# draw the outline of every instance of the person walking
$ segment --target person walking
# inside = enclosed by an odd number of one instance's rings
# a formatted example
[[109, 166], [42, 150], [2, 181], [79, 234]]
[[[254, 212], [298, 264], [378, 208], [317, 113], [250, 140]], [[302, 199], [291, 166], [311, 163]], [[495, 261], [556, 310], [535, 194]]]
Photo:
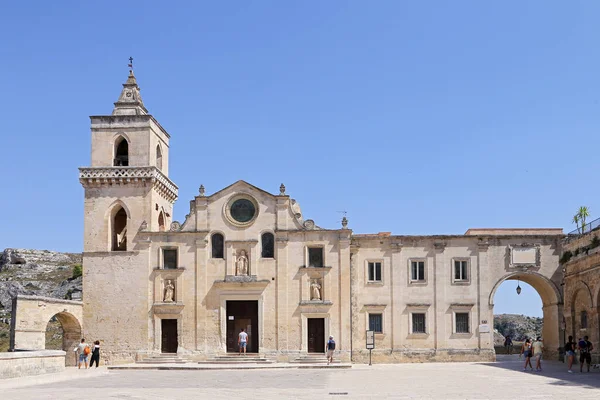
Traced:
[[537, 337], [537, 340], [533, 343], [532, 348], [532, 353], [536, 360], [536, 372], [541, 372], [542, 370], [541, 363], [543, 348], [543, 343], [541, 337]]
[[583, 372], [583, 368], [584, 362], [587, 363], [587, 372], [590, 373], [591, 357], [591, 353], [594, 348], [593, 344], [588, 340], [588, 336], [584, 336], [584, 338], [579, 341], [578, 345], [580, 353], [580, 372]]
[[512, 349], [513, 343], [510, 335], [509, 335], [507, 336], [506, 336], [504, 344], [505, 348], [506, 348], [507, 354], [511, 355], [512, 353]]
[[336, 344], [335, 343], [333, 336], [330, 335], [327, 344], [327, 365], [330, 365], [330, 363], [333, 363], [333, 356], [335, 349]]
[[244, 328], [242, 328], [240, 334], [239, 332], [238, 339], [239, 355], [241, 355], [243, 349], [243, 353], [246, 354], [246, 350], [247, 344], [248, 335], [245, 331], [244, 333]]
[[573, 336], [569, 336], [568, 341], [565, 345], [565, 352], [567, 357], [568, 363], [568, 373], [572, 373], [572, 367], [575, 357], [575, 349], [576, 344], [573, 340]]
[[83, 338], [82, 338], [80, 343], [77, 347], [77, 352], [79, 356], [78, 367], [79, 370], [81, 368], [81, 364], [84, 363], [85, 365], [85, 369], [89, 368], [88, 367], [88, 363], [87, 358], [90, 353], [90, 349], [89, 345], [85, 343], [85, 339]]
[[94, 364], [94, 361], [96, 364], [96, 369], [99, 365], [100, 349], [100, 343], [97, 339], [94, 343], [94, 344], [90, 361], [89, 367], [91, 368]]
[[529, 365], [531, 370], [533, 370], [533, 368], [531, 362], [532, 352], [531, 345], [531, 341], [528, 337], [525, 342], [523, 344], [521, 350], [521, 355], [523, 355], [525, 359], [525, 363], [523, 368], [523, 372], [527, 370], [527, 365]]

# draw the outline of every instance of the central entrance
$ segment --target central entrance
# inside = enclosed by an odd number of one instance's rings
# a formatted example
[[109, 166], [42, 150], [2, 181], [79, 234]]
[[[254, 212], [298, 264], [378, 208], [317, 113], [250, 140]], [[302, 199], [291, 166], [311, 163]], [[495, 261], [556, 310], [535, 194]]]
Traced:
[[325, 349], [325, 318], [308, 318], [307, 322], [308, 322], [307, 332], [308, 336], [308, 353], [324, 353]]
[[246, 351], [249, 353], [259, 353], [258, 345], [259, 341], [258, 322], [258, 300], [246, 301], [236, 301], [226, 301], [227, 335], [227, 352], [239, 352], [238, 341], [238, 336], [242, 328], [248, 335], [248, 339]]
[[162, 333], [161, 348], [161, 353], [177, 353], [178, 345], [178, 340], [177, 319], [161, 319], [161, 329]]

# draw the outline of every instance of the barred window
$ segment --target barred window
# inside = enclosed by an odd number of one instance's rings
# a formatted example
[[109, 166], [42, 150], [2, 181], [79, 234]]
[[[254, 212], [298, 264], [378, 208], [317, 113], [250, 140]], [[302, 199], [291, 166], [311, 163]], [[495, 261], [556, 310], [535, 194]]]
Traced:
[[457, 313], [455, 314], [456, 322], [456, 333], [469, 333], [469, 313]]
[[369, 330], [371, 330], [375, 332], [376, 333], [381, 333], [383, 332], [382, 327], [382, 314], [369, 314]]
[[379, 282], [382, 281], [381, 266], [382, 262], [369, 262], [368, 265], [368, 281], [374, 282], [375, 281]]
[[426, 333], [425, 320], [425, 314], [423, 313], [413, 313], [412, 316], [412, 333]]

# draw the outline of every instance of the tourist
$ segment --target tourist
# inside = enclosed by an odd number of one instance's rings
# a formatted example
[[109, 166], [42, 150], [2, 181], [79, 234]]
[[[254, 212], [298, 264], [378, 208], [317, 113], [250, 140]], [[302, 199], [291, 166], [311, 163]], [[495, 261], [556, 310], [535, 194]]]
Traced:
[[525, 342], [523, 344], [521, 350], [521, 355], [523, 355], [525, 359], [525, 363], [524, 366], [523, 371], [527, 371], [527, 365], [529, 365], [531, 370], [533, 370], [533, 368], [531, 362], [532, 352], [531, 345], [531, 341], [528, 337]]
[[587, 363], [587, 372], [590, 372], [591, 356], [591, 352], [594, 348], [592, 344], [588, 339], [588, 336], [584, 336], [583, 340], [579, 341], [578, 345], [580, 353], [580, 372], [583, 372], [583, 368], [584, 362]]
[[533, 343], [532, 348], [532, 353], [536, 360], [536, 372], [538, 371], [542, 371], [541, 362], [543, 349], [543, 345], [542, 340], [539, 336], [536, 341]]
[[572, 336], [568, 336], [568, 341], [565, 345], [565, 352], [567, 357], [568, 363], [568, 372], [572, 374], [572, 365], [574, 361], [575, 357], [575, 347], [576, 345], [574, 341]]
[[244, 330], [242, 327], [240, 334], [239, 332], [238, 339], [239, 353], [241, 356], [242, 352], [242, 348], [245, 355], [246, 353], [247, 341], [248, 335]]
[[505, 339], [504, 345], [508, 355], [512, 354], [512, 349], [513, 343], [511, 338], [509, 334]]
[[100, 343], [97, 339], [94, 343], [94, 344], [89, 366], [90, 368], [94, 365], [94, 361], [96, 364], [96, 369], [99, 365], [100, 349]]
[[82, 338], [80, 343], [76, 348], [79, 355], [78, 368], [79, 369], [81, 368], [81, 364], [84, 363], [85, 365], [85, 369], [89, 368], [88, 367], [88, 363], [87, 358], [90, 352], [90, 348], [89, 345], [85, 343], [85, 339]]
[[335, 342], [333, 336], [330, 335], [327, 344], [327, 365], [330, 365], [328, 364], [333, 363], [333, 356], [335, 348]]

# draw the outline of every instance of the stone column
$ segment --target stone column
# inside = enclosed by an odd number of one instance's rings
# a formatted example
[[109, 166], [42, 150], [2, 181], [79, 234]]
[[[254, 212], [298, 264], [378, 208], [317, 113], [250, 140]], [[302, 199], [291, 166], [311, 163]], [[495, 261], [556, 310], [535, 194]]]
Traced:
[[209, 289], [208, 285], [206, 272], [207, 268], [207, 264], [209, 256], [208, 241], [205, 237], [198, 237], [195, 242], [196, 248], [195, 266], [194, 270], [196, 279], [195, 284], [195, 295], [193, 301], [193, 306], [195, 309], [195, 325], [196, 329], [195, 336], [196, 340], [195, 349], [205, 354], [209, 351], [208, 347], [207, 328], [206, 322], [209, 317], [206, 310], [206, 306], [203, 306], [202, 301]]
[[276, 300], [276, 350], [278, 354], [278, 361], [288, 361], [289, 341], [289, 319], [293, 313], [293, 309], [295, 308], [295, 304], [290, 304], [288, 282], [290, 278], [288, 275], [288, 242], [287, 233], [282, 232], [278, 232], [275, 238], [275, 242], [276, 246], [275, 250], [276, 266], [275, 280]]
[[[339, 338], [339, 345], [340, 357], [345, 361], [350, 361], [351, 319], [350, 292], [350, 238], [351, 230], [344, 230], [340, 233], [339, 244], [339, 264], [337, 284], [338, 284], [338, 306], [339, 320], [337, 328], [339, 332], [335, 333]], [[334, 333], [336, 328], [332, 326]], [[323, 301], [326, 298], [322, 297]], [[333, 280], [333, 277], [329, 280]]]

